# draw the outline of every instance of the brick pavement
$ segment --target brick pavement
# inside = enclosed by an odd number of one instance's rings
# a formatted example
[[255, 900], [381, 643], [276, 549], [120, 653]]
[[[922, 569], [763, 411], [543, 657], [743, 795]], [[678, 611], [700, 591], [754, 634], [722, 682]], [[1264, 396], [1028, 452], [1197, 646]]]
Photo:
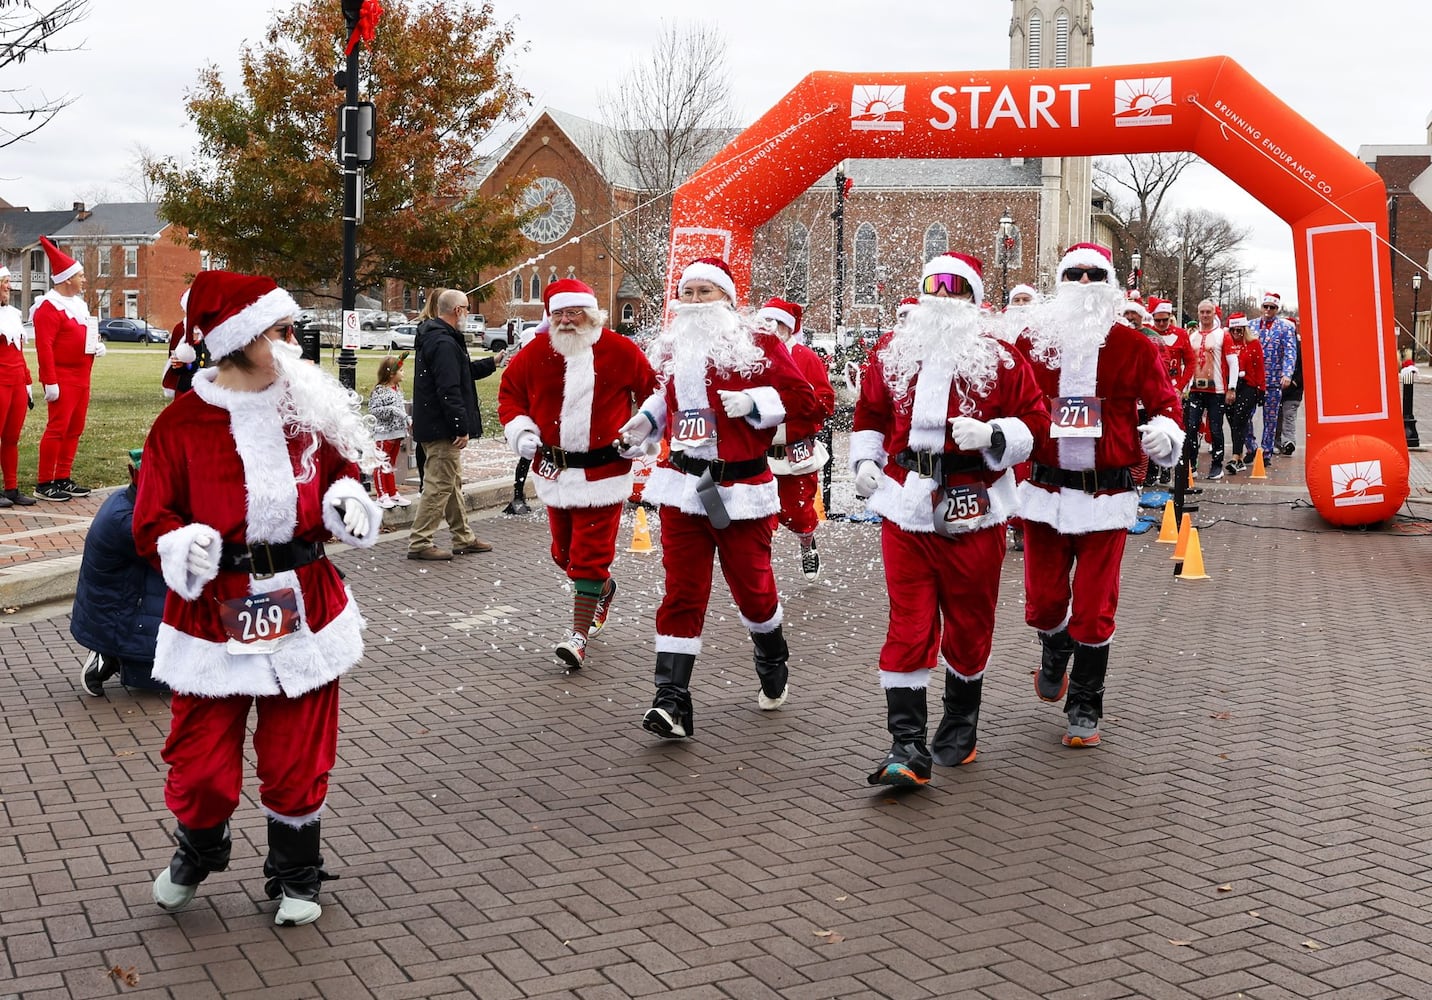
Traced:
[[[800, 581], [793, 538], [778, 539], [777, 560], [793, 653], [793, 699], [780, 713], [758, 713], [748, 643], [720, 583], [695, 681], [696, 739], [661, 745], [637, 725], [649, 697], [652, 615], [662, 587], [658, 554], [620, 556], [621, 596], [584, 672], [565, 675], [549, 657], [568, 611], [540, 515], [481, 524], [498, 551], [440, 566], [408, 562], [397, 540], [337, 556], [370, 622], [366, 660], [346, 682], [342, 737], [324, 834], [332, 870], [322, 920], [308, 928], [276, 929], [261, 884], [263, 822], [248, 782], [230, 871], [212, 877], [187, 912], [165, 916], [149, 900], [149, 880], [169, 855], [159, 753], [168, 722], [164, 699], [112, 689], [104, 700], [79, 696], [64, 607], [1, 618], [0, 810], [0, 999], [106, 996], [733, 998], [1423, 997], [1432, 978], [1428, 848], [1432, 691], [1406, 679], [1427, 662], [1418, 628], [1391, 610], [1423, 591], [1429, 541], [1411, 534], [1331, 530], [1299, 500], [1291, 467], [1276, 466], [1272, 482], [1209, 487], [1198, 516], [1210, 582], [1174, 581], [1167, 551], [1151, 534], [1130, 537], [1102, 748], [1074, 753], [1059, 746], [1063, 717], [1030, 691], [1037, 646], [1022, 623], [1019, 555], [1007, 559], [977, 764], [938, 772], [929, 788], [901, 796], [863, 783], [887, 744], [873, 664], [886, 620], [876, 527], [839, 522], [822, 529], [828, 576], [813, 587]], [[120, 986], [106, 972], [134, 969], [138, 985]]]

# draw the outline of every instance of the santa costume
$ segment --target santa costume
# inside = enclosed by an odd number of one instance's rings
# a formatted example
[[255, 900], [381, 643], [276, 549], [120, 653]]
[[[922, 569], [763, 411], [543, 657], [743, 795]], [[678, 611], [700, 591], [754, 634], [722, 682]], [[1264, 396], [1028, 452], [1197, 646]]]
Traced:
[[1253, 460], [1257, 445], [1253, 436], [1253, 415], [1263, 400], [1266, 380], [1263, 347], [1244, 313], [1232, 313], [1229, 318], [1225, 357], [1230, 372], [1225, 408], [1229, 430], [1229, 447], [1230, 459], [1224, 467], [1229, 476], [1248, 469], [1244, 459]]
[[[871, 784], [922, 785], [930, 779], [931, 760], [950, 767], [972, 762], [977, 754], [977, 729], [984, 674], [990, 654], [1007, 521], [1017, 508], [1014, 465], [1029, 458], [1036, 440], [1047, 432], [1049, 415], [1027, 362], [1012, 348], [984, 332], [978, 304], [983, 298], [982, 264], [976, 257], [954, 253], [935, 257], [924, 266], [920, 308], [875, 346], [864, 373], [850, 440], [850, 460], [859, 493], [868, 496], [869, 510], [882, 516], [882, 551], [890, 612], [879, 664], [893, 746], [870, 779]], [[944, 715], [931, 746], [927, 747], [927, 688], [936, 665], [944, 667]]]
[[[1121, 302], [1109, 250], [1086, 242], [1072, 247], [1060, 261], [1058, 291], [1043, 307], [1019, 345], [1031, 361], [1051, 414], [1050, 434], [1036, 443], [1030, 478], [1019, 486], [1025, 533], [1026, 622], [1038, 630], [1044, 652], [1035, 690], [1043, 701], [1056, 701], [1067, 694], [1065, 746], [1096, 746], [1110, 642], [1114, 632], [1121, 562], [1127, 531], [1136, 518], [1138, 498], [1130, 471], [1146, 455], [1161, 468], [1174, 466], [1183, 443], [1178, 400], [1153, 340], [1114, 319]], [[1140, 403], [1149, 417], [1139, 424]]]
[[802, 573], [809, 582], [816, 582], [822, 567], [814, 535], [819, 522], [816, 500], [819, 489], [819, 475], [830, 459], [827, 447], [816, 438], [835, 409], [835, 394], [824, 362], [818, 354], [800, 341], [803, 310], [801, 305], [774, 297], [759, 310], [758, 317], [787, 346], [793, 361], [814, 390], [819, 409], [818, 420], [802, 423], [782, 423], [776, 430], [773, 444], [768, 451], [769, 466], [776, 479], [781, 506], [778, 521], [800, 538]]
[[[201, 337], [219, 364], [196, 373], [192, 387], [159, 414], [145, 443], [134, 516], [135, 548], [159, 567], [170, 589], [157, 642], [153, 675], [172, 688], [172, 727], [162, 755], [169, 766], [164, 798], [178, 821], [178, 852], [154, 884], [154, 899], [166, 910], [184, 906], [208, 873], [226, 868], [230, 852], [229, 820], [242, 795], [245, 722], [252, 704], [258, 706], [254, 740], [262, 806], [268, 818], [267, 894], [281, 900], [277, 923], [305, 923], [317, 918], [322, 868], [319, 820], [336, 754], [339, 680], [362, 656], [362, 617], [342, 577], [323, 551], [329, 534], [350, 545], [375, 543], [382, 517], [360, 482], [360, 468], [377, 465], [377, 453], [352, 396], [323, 371], [300, 360], [298, 346], [273, 339], [290, 331], [297, 304], [268, 278], [206, 270], [195, 277], [185, 321], [191, 339]], [[265, 360], [274, 376], [265, 387], [252, 365]], [[246, 370], [226, 356], [240, 352], [251, 366]]]
[[629, 452], [667, 442], [671, 453], [653, 470], [642, 498], [659, 506], [666, 588], [656, 617], [656, 695], [642, 722], [645, 729], [665, 739], [685, 739], [695, 732], [689, 684], [701, 646], [715, 557], [719, 555], [722, 571], [754, 647], [753, 658], [760, 685], [757, 705], [765, 711], [779, 708], [788, 696], [788, 648], [781, 628], [782, 612], [771, 567], [771, 544], [781, 499], [766, 456], [778, 426], [788, 421], [798, 425], [816, 422], [819, 411], [815, 393], [775, 335], [756, 330], [735, 311], [737, 295], [728, 265], [718, 258], [699, 258], [681, 273], [673, 320], [648, 349], [660, 384], [621, 432]]
[[18, 446], [29, 407], [33, 406], [32, 376], [24, 355], [24, 332], [20, 310], [9, 304], [11, 279], [8, 268], [0, 265], [0, 468], [3, 472], [4, 493], [0, 495], [0, 508], [34, 505], [34, 499], [18, 492]]
[[39, 373], [47, 406], [47, 422], [39, 443], [36, 496], [44, 500], [61, 502], [88, 495], [92, 491], [75, 483], [71, 477], [75, 456], [85, 425], [90, 395], [91, 370], [95, 359], [106, 353], [84, 297], [85, 278], [82, 266], [42, 235], [39, 240], [48, 258], [53, 286], [31, 311]]
[[[546, 505], [554, 561], [572, 582], [574, 597], [573, 624], [568, 638], [555, 648], [557, 661], [575, 669], [583, 667], [589, 636], [603, 629], [618, 584], [610, 575], [623, 505], [632, 490], [631, 459], [620, 456], [616, 441], [634, 406], [655, 391], [656, 375], [642, 350], [625, 337], [603, 327], [604, 318], [593, 289], [575, 278], [550, 282], [543, 296], [549, 327], [536, 335], [507, 366], [499, 388], [498, 411], [507, 443], [520, 458], [530, 460], [538, 498]], [[582, 309], [580, 320], [554, 312]]]

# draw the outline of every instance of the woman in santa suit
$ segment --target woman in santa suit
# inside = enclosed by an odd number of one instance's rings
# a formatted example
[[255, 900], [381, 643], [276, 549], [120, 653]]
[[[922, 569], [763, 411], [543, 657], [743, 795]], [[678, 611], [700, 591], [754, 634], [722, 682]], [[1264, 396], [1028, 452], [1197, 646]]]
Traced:
[[246, 719], [256, 703], [255, 749], [261, 802], [268, 819], [267, 894], [281, 899], [275, 922], [300, 925], [319, 918], [317, 895], [324, 878], [319, 822], [337, 749], [338, 679], [362, 657], [361, 614], [322, 545], [330, 534], [351, 545], [370, 545], [376, 540], [382, 514], [368, 498], [358, 476], [380, 462], [372, 437], [362, 422], [357, 397], [317, 367], [301, 361], [293, 335], [294, 300], [268, 278], [206, 270], [195, 277], [185, 313], [190, 340], [201, 339], [217, 363], [194, 374], [193, 388], [159, 414], [145, 444], [134, 517], [136, 550], [159, 565], [169, 589], [152, 673], [173, 688], [171, 731], [162, 755], [169, 766], [165, 802], [178, 819], [176, 855], [154, 882], [153, 897], [162, 908], [174, 911], [188, 903], [207, 874], [227, 868], [230, 850], [229, 820], [241, 797]]
[[33, 498], [18, 492], [18, 446], [28, 409], [33, 403], [32, 377], [23, 353], [24, 339], [21, 313], [10, 304], [11, 280], [9, 269], [0, 265], [0, 467], [3, 471], [4, 491], [0, 496], [0, 509], [19, 505], [28, 506], [37, 503]]

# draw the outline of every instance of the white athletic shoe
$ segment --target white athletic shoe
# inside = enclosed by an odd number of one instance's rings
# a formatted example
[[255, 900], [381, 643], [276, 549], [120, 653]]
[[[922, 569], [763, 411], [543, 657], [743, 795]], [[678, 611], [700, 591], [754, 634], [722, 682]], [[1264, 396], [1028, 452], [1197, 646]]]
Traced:
[[773, 711], [781, 708], [788, 699], [789, 691], [789, 684], [783, 688], [779, 696], [775, 698], [771, 698], [766, 695], [764, 691], [758, 690], [758, 705], [761, 711]]
[[153, 899], [163, 910], [171, 912], [179, 910], [192, 901], [197, 891], [198, 885], [177, 885], [170, 880], [170, 869], [166, 866], [159, 874], [153, 885]]
[[276, 925], [285, 926], [296, 926], [311, 923], [318, 919], [322, 911], [321, 907], [317, 902], [293, 898], [283, 894], [275, 918]]

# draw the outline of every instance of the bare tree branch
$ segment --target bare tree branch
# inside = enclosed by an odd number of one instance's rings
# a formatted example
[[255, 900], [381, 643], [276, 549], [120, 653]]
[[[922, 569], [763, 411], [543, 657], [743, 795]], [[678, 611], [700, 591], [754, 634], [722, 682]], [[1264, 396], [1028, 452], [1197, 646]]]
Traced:
[[[81, 47], [83, 43], [58, 47], [54, 43], [55, 36], [88, 16], [88, 0], [57, 0], [46, 6], [36, 7], [32, 0], [0, 0], [0, 70], [23, 63], [28, 57], [60, 51], [72, 51]], [[39, 131], [76, 99], [67, 95], [53, 98], [29, 88], [0, 90], [6, 103], [0, 106], [0, 121], [18, 118], [24, 120], [17, 126], [0, 125], [0, 149], [11, 145]]]

